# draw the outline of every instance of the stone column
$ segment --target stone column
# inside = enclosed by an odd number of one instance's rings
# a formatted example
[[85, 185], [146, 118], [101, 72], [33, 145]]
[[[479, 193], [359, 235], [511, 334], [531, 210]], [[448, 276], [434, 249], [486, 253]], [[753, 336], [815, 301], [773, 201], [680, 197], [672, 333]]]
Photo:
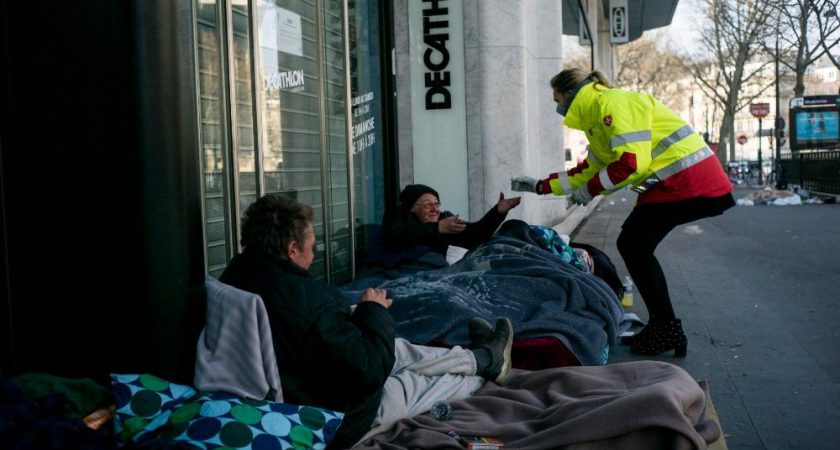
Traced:
[[464, 0], [467, 115], [470, 201], [470, 217], [475, 221], [498, 201], [499, 191], [508, 196], [523, 195], [523, 203], [508, 216], [536, 224], [554, 224], [565, 215], [566, 198], [510, 192], [510, 177], [518, 175], [545, 177], [548, 173], [564, 170], [563, 142], [561, 117], [556, 114], [549, 82], [550, 78], [562, 69], [562, 37], [561, 3], [530, 0]]

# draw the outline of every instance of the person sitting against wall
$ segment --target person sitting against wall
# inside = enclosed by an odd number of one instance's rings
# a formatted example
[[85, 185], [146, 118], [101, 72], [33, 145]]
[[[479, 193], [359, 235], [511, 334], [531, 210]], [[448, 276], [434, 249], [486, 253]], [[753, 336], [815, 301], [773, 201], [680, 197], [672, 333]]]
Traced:
[[385, 249], [391, 251], [402, 251], [418, 245], [426, 246], [432, 251], [446, 255], [449, 245], [472, 249], [489, 240], [505, 219], [509, 211], [520, 204], [521, 197], [505, 198], [501, 192], [498, 201], [478, 222], [467, 222], [451, 212], [441, 210], [440, 196], [436, 190], [428, 186], [420, 184], [413, 184], [405, 187], [399, 195], [400, 205], [384, 216], [382, 235]]
[[511, 320], [504, 318], [497, 319], [495, 327], [481, 318], [473, 318], [468, 323], [472, 344], [470, 351], [457, 346], [450, 349], [415, 345], [395, 336], [394, 321], [388, 310], [392, 302], [384, 289], [365, 289], [358, 304], [352, 312], [338, 289], [312, 278], [308, 271], [314, 259], [315, 237], [312, 222], [312, 207], [278, 195], [264, 195], [248, 208], [243, 221], [241, 243], [245, 249], [233, 258], [220, 278], [221, 282], [261, 296], [267, 310], [285, 401], [329, 409], [347, 413], [329, 448], [349, 448], [365, 437], [384, 431], [400, 419], [427, 412], [436, 401], [453, 401], [467, 397], [480, 388], [487, 379], [502, 384], [509, 374], [513, 331]]
[[394, 279], [414, 273], [448, 267], [447, 252], [450, 245], [469, 249], [473, 249], [489, 240], [505, 219], [509, 211], [519, 205], [521, 197], [507, 198], [501, 193], [498, 202], [478, 222], [470, 223], [449, 211], [441, 211], [440, 195], [434, 188], [420, 184], [412, 184], [405, 187], [399, 195], [400, 204], [385, 213], [381, 225], [372, 226], [367, 247], [358, 257], [357, 280], [349, 285], [354, 288], [374, 286], [383, 279]]

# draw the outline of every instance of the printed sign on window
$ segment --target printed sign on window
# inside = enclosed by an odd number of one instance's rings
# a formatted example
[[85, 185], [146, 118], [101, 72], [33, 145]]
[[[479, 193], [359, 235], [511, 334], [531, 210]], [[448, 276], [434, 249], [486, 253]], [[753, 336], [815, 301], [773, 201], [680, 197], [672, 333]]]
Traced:
[[277, 47], [279, 51], [298, 56], [303, 56], [303, 45], [301, 19], [300, 15], [294, 13], [288, 10], [281, 8], [277, 8]]

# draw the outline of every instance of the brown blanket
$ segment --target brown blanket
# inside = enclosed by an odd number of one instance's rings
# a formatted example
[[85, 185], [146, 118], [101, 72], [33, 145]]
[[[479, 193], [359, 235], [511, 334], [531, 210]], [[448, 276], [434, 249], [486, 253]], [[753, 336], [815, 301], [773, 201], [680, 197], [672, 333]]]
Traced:
[[470, 398], [452, 403], [453, 417], [445, 422], [435, 420], [428, 413], [401, 421], [388, 431], [375, 436], [354, 447], [361, 449], [463, 449], [463, 445], [445, 433], [454, 430], [460, 435], [491, 436], [501, 439], [508, 449], [703, 449], [720, 436], [720, 427], [707, 416], [708, 391], [705, 383], [698, 383], [684, 370], [669, 363], [652, 361], [637, 361], [603, 366], [567, 367], [532, 372], [515, 370], [503, 387], [489, 382]]

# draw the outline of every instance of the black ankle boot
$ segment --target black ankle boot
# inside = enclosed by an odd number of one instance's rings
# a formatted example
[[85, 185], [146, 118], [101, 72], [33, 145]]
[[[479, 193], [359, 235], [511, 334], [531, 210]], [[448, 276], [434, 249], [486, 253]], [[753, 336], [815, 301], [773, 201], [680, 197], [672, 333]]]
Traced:
[[674, 349], [674, 357], [685, 357], [687, 352], [687, 339], [683, 331], [680, 318], [664, 321], [651, 321], [643, 330], [644, 334], [639, 333], [631, 344], [631, 353], [652, 356]]
[[637, 340], [643, 339], [643, 336], [648, 328], [648, 326], [645, 326], [639, 331], [635, 334], [630, 336], [624, 336], [620, 338], [620, 343], [626, 345], [630, 345], [634, 344]]

